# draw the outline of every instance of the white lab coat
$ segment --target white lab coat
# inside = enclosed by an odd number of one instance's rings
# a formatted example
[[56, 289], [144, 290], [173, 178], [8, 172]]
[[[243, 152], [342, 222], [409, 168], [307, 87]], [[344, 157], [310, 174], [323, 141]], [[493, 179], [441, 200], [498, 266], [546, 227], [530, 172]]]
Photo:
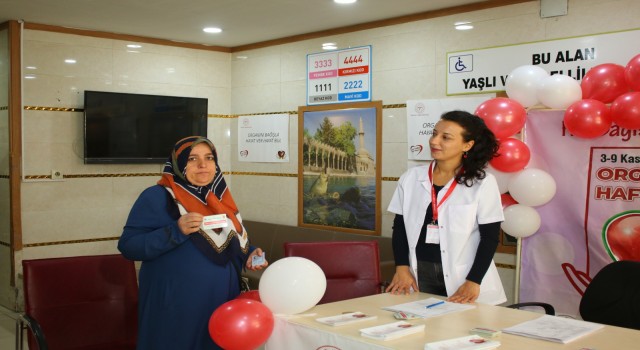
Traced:
[[[443, 272], [448, 296], [452, 296], [465, 280], [474, 260], [480, 239], [479, 224], [484, 224], [504, 221], [504, 217], [498, 185], [493, 175], [487, 172], [485, 179], [480, 180], [471, 187], [459, 183], [446, 201], [439, 206], [439, 233]], [[408, 240], [410, 256], [409, 258], [411, 270], [417, 282], [417, 267], [416, 248], [428, 205], [431, 203], [431, 183], [428, 176], [428, 166], [419, 166], [408, 170], [400, 178], [395, 192], [387, 210], [403, 216]], [[493, 260], [482, 281], [478, 302], [497, 305], [506, 301], [506, 296]], [[453, 178], [438, 192], [438, 203], [441, 203], [442, 198], [453, 183]]]

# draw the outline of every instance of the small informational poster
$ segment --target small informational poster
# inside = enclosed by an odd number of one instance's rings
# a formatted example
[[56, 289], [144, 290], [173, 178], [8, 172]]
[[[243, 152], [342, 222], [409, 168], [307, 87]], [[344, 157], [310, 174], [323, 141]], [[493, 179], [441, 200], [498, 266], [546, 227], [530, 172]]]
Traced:
[[318, 105], [335, 103], [371, 101], [371, 46], [359, 47], [307, 55], [307, 105]]
[[443, 113], [454, 110], [462, 110], [470, 113], [474, 113], [477, 107], [485, 101], [495, 96], [488, 95], [481, 96], [457, 98], [414, 100], [407, 101], [407, 120], [408, 160], [431, 160], [429, 145], [429, 139], [432, 135], [434, 126]]
[[238, 122], [238, 160], [242, 162], [289, 162], [289, 114], [273, 114], [271, 115], [240, 116]]

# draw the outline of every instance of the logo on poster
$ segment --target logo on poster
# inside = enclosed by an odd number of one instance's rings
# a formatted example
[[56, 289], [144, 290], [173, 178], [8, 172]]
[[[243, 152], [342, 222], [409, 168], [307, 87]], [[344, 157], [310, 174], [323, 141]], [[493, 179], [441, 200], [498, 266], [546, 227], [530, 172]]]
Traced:
[[410, 150], [413, 154], [414, 152], [416, 156], [420, 154], [422, 152], [423, 148], [423, 146], [421, 145], [414, 145], [410, 147]]

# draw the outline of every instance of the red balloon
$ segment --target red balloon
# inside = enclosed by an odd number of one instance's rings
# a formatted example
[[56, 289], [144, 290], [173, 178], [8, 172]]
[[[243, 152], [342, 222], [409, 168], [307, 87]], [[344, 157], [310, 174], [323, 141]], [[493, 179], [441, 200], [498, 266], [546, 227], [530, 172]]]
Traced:
[[261, 302], [260, 296], [258, 290], [252, 290], [244, 292], [243, 292], [236, 298], [239, 299], [247, 299], [254, 300], [260, 302]]
[[640, 92], [629, 92], [620, 96], [612, 103], [610, 108], [611, 112], [611, 117], [614, 123], [615, 123], [621, 127], [631, 130], [636, 129], [640, 129]]
[[574, 103], [567, 108], [564, 115], [564, 124], [570, 133], [578, 137], [587, 138], [594, 138], [604, 135], [610, 128], [612, 124], [612, 120], [610, 114], [609, 109], [603, 102], [592, 99], [584, 99]]
[[502, 194], [501, 195], [502, 208], [504, 209], [509, 206], [514, 204], [518, 204], [518, 203], [510, 194], [506, 193]]
[[640, 91], [640, 54], [638, 54], [629, 61], [625, 68], [624, 75], [625, 73], [625, 79], [627, 84], [632, 90], [636, 91]]
[[514, 172], [522, 170], [528, 163], [530, 159], [530, 151], [527, 145], [521, 141], [513, 138], [508, 138], [508, 139], [501, 141], [498, 152], [499, 156], [494, 158], [490, 161], [490, 165], [498, 171], [507, 172]]
[[625, 79], [625, 68], [617, 64], [606, 63], [595, 66], [588, 71], [581, 81], [582, 99], [594, 99], [606, 103], [610, 103], [622, 94], [629, 91], [629, 87]]
[[508, 98], [498, 97], [486, 101], [479, 105], [475, 111], [476, 115], [483, 119], [488, 128], [494, 133], [497, 139], [504, 139], [513, 135], [520, 131], [524, 126], [526, 119], [526, 111], [522, 105], [516, 101]]
[[210, 318], [208, 326], [209, 333], [213, 341], [221, 347], [227, 350], [252, 350], [257, 348], [264, 343], [268, 339], [272, 332], [274, 327], [274, 318], [272, 312], [263, 304], [254, 300], [246, 299], [235, 299], [223, 304], [215, 310]]

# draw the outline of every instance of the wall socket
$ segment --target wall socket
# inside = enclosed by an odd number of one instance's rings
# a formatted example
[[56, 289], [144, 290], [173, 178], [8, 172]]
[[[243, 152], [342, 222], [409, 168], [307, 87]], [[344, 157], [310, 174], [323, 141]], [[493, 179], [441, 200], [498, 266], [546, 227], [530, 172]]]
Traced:
[[62, 172], [58, 170], [52, 170], [51, 173], [51, 179], [54, 180], [60, 180], [64, 177]]

